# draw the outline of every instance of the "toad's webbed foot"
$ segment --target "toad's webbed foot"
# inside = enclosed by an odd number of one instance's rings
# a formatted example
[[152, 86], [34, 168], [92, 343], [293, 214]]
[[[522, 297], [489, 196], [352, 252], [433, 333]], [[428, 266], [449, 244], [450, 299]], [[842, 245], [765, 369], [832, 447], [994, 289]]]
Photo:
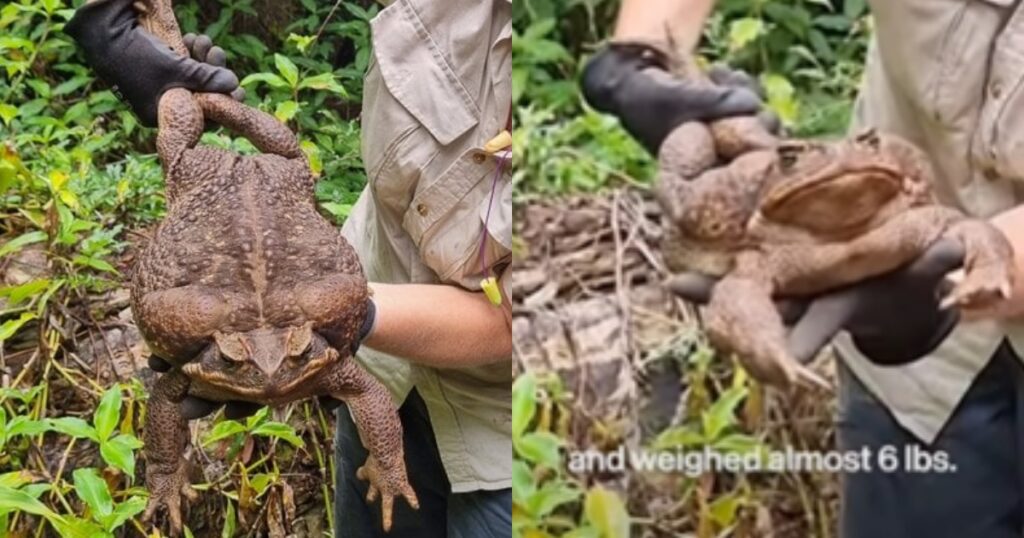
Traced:
[[772, 290], [770, 285], [755, 279], [732, 276], [727, 276], [715, 285], [706, 313], [706, 329], [712, 344], [718, 349], [735, 353], [741, 364], [755, 379], [787, 390], [795, 385], [807, 388], [833, 389], [828, 381], [797, 360], [788, 349], [784, 323], [772, 300]]
[[417, 509], [419, 505], [417, 497], [407, 478], [406, 468], [403, 460], [397, 460], [391, 468], [385, 468], [371, 453], [362, 467], [357, 470], [357, 478], [368, 481], [367, 503], [373, 503], [379, 495], [381, 501], [383, 524], [383, 528], [386, 532], [391, 529], [394, 500], [397, 496], [404, 497], [412, 508]]
[[942, 300], [940, 306], [944, 308], [954, 306], [973, 308], [983, 308], [1011, 296], [1014, 280], [1014, 255], [1013, 248], [1001, 233], [987, 222], [978, 220], [963, 220], [952, 225], [946, 234], [957, 239], [963, 244], [965, 256], [963, 277]]
[[182, 530], [181, 501], [183, 496], [190, 501], [196, 501], [199, 495], [191, 488], [186, 471], [186, 466], [183, 459], [182, 464], [170, 472], [162, 473], [155, 469], [147, 469], [146, 486], [150, 493], [150, 495], [143, 517], [143, 522], [153, 522], [157, 513], [162, 509], [166, 512], [170, 527], [171, 535], [176, 536], [180, 535]]

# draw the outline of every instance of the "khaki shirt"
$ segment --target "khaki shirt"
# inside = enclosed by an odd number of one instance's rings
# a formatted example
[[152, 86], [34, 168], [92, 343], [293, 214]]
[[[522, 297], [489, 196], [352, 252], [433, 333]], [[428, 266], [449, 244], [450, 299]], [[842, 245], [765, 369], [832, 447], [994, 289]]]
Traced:
[[[868, 55], [865, 80], [855, 108], [855, 128], [871, 126], [909, 138], [929, 154], [937, 175], [935, 188], [942, 201], [977, 217], [989, 217], [1024, 201], [1024, 10], [1013, 0], [870, 0], [876, 31]], [[1024, 327], [1019, 323], [1002, 324], [992, 321], [962, 322], [931, 355], [903, 367], [874, 366], [856, 350], [847, 334], [837, 338], [837, 351], [867, 388], [892, 411], [899, 423], [926, 443], [934, 440], [973, 381], [1007, 335], [1018, 353], [1024, 350]]]
[[[511, 0], [396, 0], [381, 11], [371, 22], [374, 55], [365, 78], [362, 118], [362, 154], [369, 181], [341, 231], [357, 251], [369, 281], [388, 283], [443, 283], [479, 292], [482, 278], [480, 248], [483, 239], [487, 269], [499, 277], [511, 259], [511, 173], [508, 165], [497, 181], [491, 201], [497, 159], [483, 152], [483, 145], [505, 128], [511, 101]], [[427, 405], [442, 460], [454, 492], [511, 488], [511, 360], [480, 367], [442, 370], [418, 365], [363, 347], [356, 358], [388, 387], [400, 404], [415, 385]], [[437, 305], [437, 315], [444, 316], [446, 305]]]

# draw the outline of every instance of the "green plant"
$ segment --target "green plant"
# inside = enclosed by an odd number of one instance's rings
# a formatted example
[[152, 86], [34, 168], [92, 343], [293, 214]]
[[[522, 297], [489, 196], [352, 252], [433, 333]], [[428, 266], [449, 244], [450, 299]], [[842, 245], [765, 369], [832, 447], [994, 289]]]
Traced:
[[576, 538], [625, 538], [629, 536], [629, 517], [622, 499], [618, 495], [599, 486], [585, 488], [566, 472], [562, 451], [566, 443], [552, 429], [557, 430], [548, 419], [552, 413], [550, 406], [556, 406], [567, 421], [568, 408], [558, 403], [565, 394], [557, 377], [539, 381], [530, 373], [517, 378], [513, 386], [513, 448], [515, 457], [513, 464], [513, 536], [525, 538], [543, 538], [557, 536]]

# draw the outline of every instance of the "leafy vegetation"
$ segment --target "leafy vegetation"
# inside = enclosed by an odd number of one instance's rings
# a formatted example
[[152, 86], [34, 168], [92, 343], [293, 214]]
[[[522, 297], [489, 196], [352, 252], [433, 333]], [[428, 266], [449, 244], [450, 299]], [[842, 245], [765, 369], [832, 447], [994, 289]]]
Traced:
[[[517, 109], [515, 178], [521, 199], [524, 194], [599, 190], [608, 185], [648, 181], [652, 171], [650, 157], [609, 118], [597, 113], [584, 104], [578, 90], [578, 77], [589, 56], [606, 40], [613, 27], [618, 2], [613, 0], [583, 1], [524, 0], [514, 14], [513, 96]], [[720, 0], [707, 25], [698, 51], [707, 63], [721, 62], [757, 75], [766, 93], [766, 101], [796, 136], [831, 136], [845, 131], [861, 74], [870, 22], [863, 0]]]
[[[138, 518], [148, 496], [139, 479], [139, 424], [146, 411], [141, 345], [125, 314], [128, 268], [164, 212], [162, 172], [154, 153], [154, 131], [140, 126], [134, 116], [90, 70], [63, 28], [82, 0], [12, 0], [0, 8], [0, 535], [15, 537], [53, 535], [94, 537], [148, 533]], [[277, 116], [295, 129], [320, 178], [316, 194], [324, 213], [342, 222], [365, 183], [360, 157], [358, 116], [363, 73], [369, 60], [369, 21], [380, 8], [370, 1], [181, 0], [175, 4], [183, 29], [208, 33], [227, 52], [229, 64], [243, 79], [247, 102]], [[200, 426], [202, 459], [229, 461], [229, 468], [210, 467], [200, 507], [193, 507], [193, 521], [207, 522], [195, 534], [231, 536], [242, 527], [284, 533], [299, 510], [314, 514], [304, 533], [330, 532], [330, 416], [313, 403], [302, 403], [270, 418], [267, 409], [243, 422], [225, 420]], [[220, 131], [205, 132], [203, 142], [253, 152], [251, 145]]]
[[[574, 397], [557, 378], [536, 378], [529, 373], [517, 379], [514, 391], [514, 536], [528, 538], [559, 536], [598, 537], [693, 535], [702, 538], [721, 536], [831, 536], [836, 514], [834, 476], [815, 473], [787, 473], [765, 476], [710, 472], [664, 477], [641, 496], [631, 487], [629, 499], [600, 485], [610, 478], [596, 473], [573, 473], [567, 467], [568, 453], [588, 446], [574, 446], [568, 424], [588, 410], [573, 408]], [[516, 200], [522, 203], [539, 196], [599, 191], [628, 184], [647, 185], [653, 174], [653, 159], [622, 130], [615, 119], [593, 111], [583, 102], [578, 89], [579, 74], [589, 57], [602, 46], [611, 31], [619, 2], [612, 0], [522, 0], [514, 14], [513, 98], [516, 104], [515, 161]], [[778, 114], [791, 134], [804, 137], [835, 136], [845, 131], [862, 70], [871, 23], [863, 0], [718, 0], [697, 52], [706, 63], [722, 62], [756, 75], [765, 91], [765, 104]], [[831, 449], [830, 405], [790, 399], [784, 406], [772, 400], [738, 368], [713, 354], [690, 335], [687, 342], [668, 342], [661, 360], [679, 364], [684, 383], [682, 406], [674, 424], [642, 441], [645, 450], [671, 453], [709, 448], [717, 452], [762, 456], [769, 448], [788, 446], [801, 450]], [[644, 483], [649, 477], [633, 476], [625, 479]], [[596, 424], [598, 432], [614, 425]], [[670, 504], [655, 511], [658, 501]]]

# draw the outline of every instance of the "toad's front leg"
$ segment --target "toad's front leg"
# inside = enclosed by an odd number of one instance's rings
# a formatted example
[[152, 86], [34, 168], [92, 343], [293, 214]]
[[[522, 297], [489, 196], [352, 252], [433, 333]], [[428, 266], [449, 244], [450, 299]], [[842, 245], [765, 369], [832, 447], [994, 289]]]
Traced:
[[327, 373], [324, 388], [334, 397], [345, 401], [350, 409], [362, 442], [369, 452], [366, 462], [357, 472], [358, 478], [369, 481], [368, 502], [373, 502], [377, 496], [381, 497], [384, 531], [391, 528], [393, 503], [396, 496], [403, 496], [412, 508], [418, 509], [418, 500], [408, 480], [404, 459], [402, 426], [389, 392], [381, 383], [365, 371], [350, 357]]
[[146, 461], [146, 486], [151, 494], [143, 517], [143, 521], [150, 521], [161, 507], [166, 508], [172, 535], [179, 535], [182, 529], [181, 512], [181, 495], [193, 500], [197, 498], [188, 481], [184, 453], [188, 443], [188, 425], [178, 406], [187, 393], [189, 381], [179, 370], [175, 369], [158, 378], [149, 400], [144, 436]]

